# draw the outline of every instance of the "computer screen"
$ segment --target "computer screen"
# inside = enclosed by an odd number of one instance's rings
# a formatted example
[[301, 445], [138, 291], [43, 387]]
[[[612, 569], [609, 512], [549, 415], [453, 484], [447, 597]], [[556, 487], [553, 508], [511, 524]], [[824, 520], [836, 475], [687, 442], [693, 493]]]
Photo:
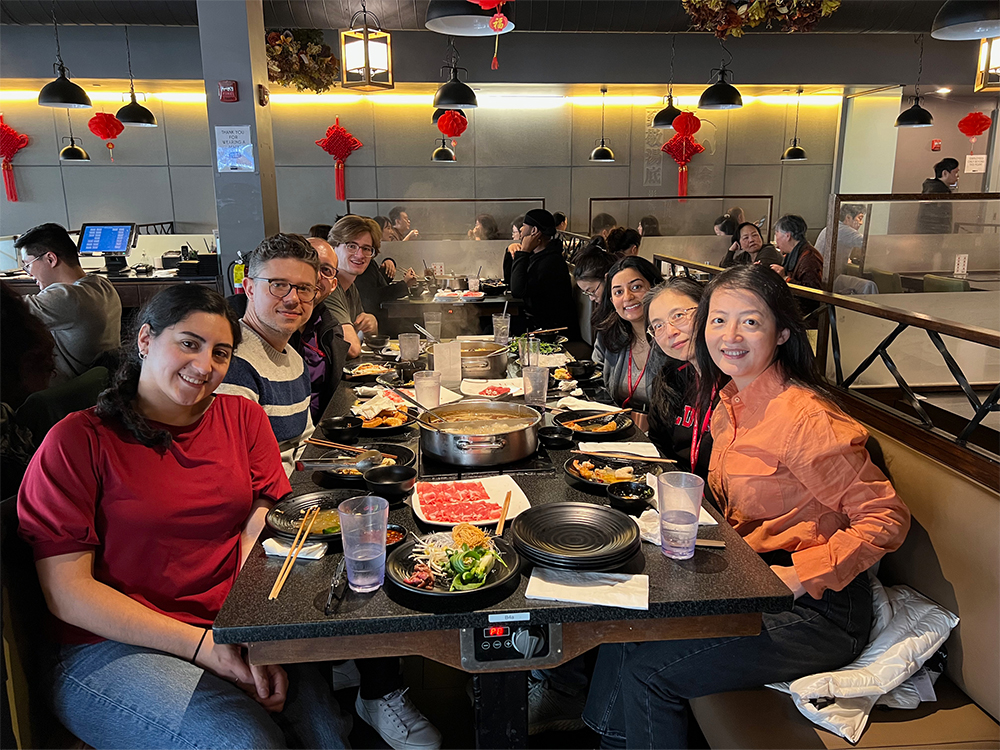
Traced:
[[85, 257], [108, 256], [126, 256], [132, 246], [136, 231], [136, 224], [106, 223], [92, 223], [82, 225], [79, 236], [78, 245], [79, 254]]

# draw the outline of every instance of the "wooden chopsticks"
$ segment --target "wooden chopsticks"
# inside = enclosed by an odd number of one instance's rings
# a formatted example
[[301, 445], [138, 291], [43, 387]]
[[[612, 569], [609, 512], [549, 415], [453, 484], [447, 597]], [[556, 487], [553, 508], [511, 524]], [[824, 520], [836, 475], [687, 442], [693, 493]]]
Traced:
[[277, 598], [298, 556], [305, 544], [320, 510], [318, 506], [312, 506], [306, 511], [292, 545], [269, 595], [267, 599], [272, 600]]
[[612, 410], [562, 423], [561, 426], [570, 427], [577, 424], [612, 415], [631, 411], [631, 409], [621, 409]]
[[547, 333], [554, 333], [567, 330], [567, 327], [557, 327], [559, 328], [541, 329], [537, 330], [528, 332], [527, 336], [528, 335], [540, 334]]
[[676, 464], [675, 460], [656, 457], [650, 457], [638, 454], [603, 452], [590, 452], [579, 450], [570, 450], [571, 453], [580, 455], [597, 457], [626, 459], [657, 463], [663, 463]]
[[364, 447], [355, 447], [315, 438], [309, 438], [304, 441], [305, 443], [318, 446], [320, 447], [333, 448], [356, 453], [362, 453], [369, 449]]
[[497, 524], [496, 536], [502, 536], [506, 517], [509, 507], [511, 499], [512, 491], [508, 490], [502, 509], [501, 516], [498, 525]]

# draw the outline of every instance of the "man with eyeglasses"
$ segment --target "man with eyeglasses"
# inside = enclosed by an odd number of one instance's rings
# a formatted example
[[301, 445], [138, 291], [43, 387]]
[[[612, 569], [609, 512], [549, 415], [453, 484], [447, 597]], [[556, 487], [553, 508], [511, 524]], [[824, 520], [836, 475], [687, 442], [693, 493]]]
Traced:
[[375, 315], [365, 312], [359, 291], [355, 284], [356, 279], [364, 273], [377, 252], [381, 238], [381, 231], [376, 222], [369, 218], [349, 214], [338, 220], [329, 233], [328, 242], [335, 250], [338, 260], [338, 285], [324, 302], [342, 327], [345, 341], [350, 345], [348, 357], [352, 359], [361, 355], [361, 335], [377, 335], [378, 323]]
[[240, 395], [258, 403], [264, 408], [279, 445], [286, 474], [290, 476], [305, 441], [314, 430], [310, 413], [311, 391], [310, 375], [300, 355], [289, 342], [293, 335], [312, 317], [315, 301], [320, 293], [319, 276], [320, 260], [315, 249], [300, 235], [279, 233], [264, 240], [250, 254], [243, 286], [247, 299], [246, 311], [241, 319], [243, 341], [233, 357], [227, 375], [217, 392]]

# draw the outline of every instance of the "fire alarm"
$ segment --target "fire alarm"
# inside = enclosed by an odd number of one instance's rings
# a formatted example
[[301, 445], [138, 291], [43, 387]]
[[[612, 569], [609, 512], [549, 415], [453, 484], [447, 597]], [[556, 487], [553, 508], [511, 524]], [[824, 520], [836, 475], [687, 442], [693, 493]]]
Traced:
[[237, 82], [233, 80], [224, 80], [218, 82], [219, 92], [219, 98], [221, 102], [239, 102], [238, 87]]
[[942, 150], [942, 139], [932, 139], [931, 144], [931, 152], [938, 152]]
[[257, 84], [258, 97], [258, 101], [259, 105], [263, 107], [267, 105], [269, 101], [269, 92], [268, 88], [261, 84]]

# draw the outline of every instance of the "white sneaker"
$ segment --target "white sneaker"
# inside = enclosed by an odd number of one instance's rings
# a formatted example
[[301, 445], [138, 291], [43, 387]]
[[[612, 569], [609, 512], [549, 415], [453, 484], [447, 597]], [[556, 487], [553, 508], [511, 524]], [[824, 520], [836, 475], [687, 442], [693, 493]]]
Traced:
[[360, 674], [354, 660], [348, 660], [340, 663], [334, 663], [332, 667], [332, 676], [333, 690], [338, 691], [350, 688], [358, 687], [360, 684]]
[[582, 729], [586, 726], [582, 719], [582, 714], [586, 698], [582, 693], [570, 695], [556, 688], [547, 680], [529, 679], [528, 702], [528, 715], [529, 735], [552, 731], [572, 731]]
[[406, 695], [406, 688], [395, 691], [377, 700], [362, 700], [359, 692], [355, 705], [358, 716], [378, 732], [387, 744], [396, 750], [438, 750], [441, 746], [441, 734], [413, 704]]

